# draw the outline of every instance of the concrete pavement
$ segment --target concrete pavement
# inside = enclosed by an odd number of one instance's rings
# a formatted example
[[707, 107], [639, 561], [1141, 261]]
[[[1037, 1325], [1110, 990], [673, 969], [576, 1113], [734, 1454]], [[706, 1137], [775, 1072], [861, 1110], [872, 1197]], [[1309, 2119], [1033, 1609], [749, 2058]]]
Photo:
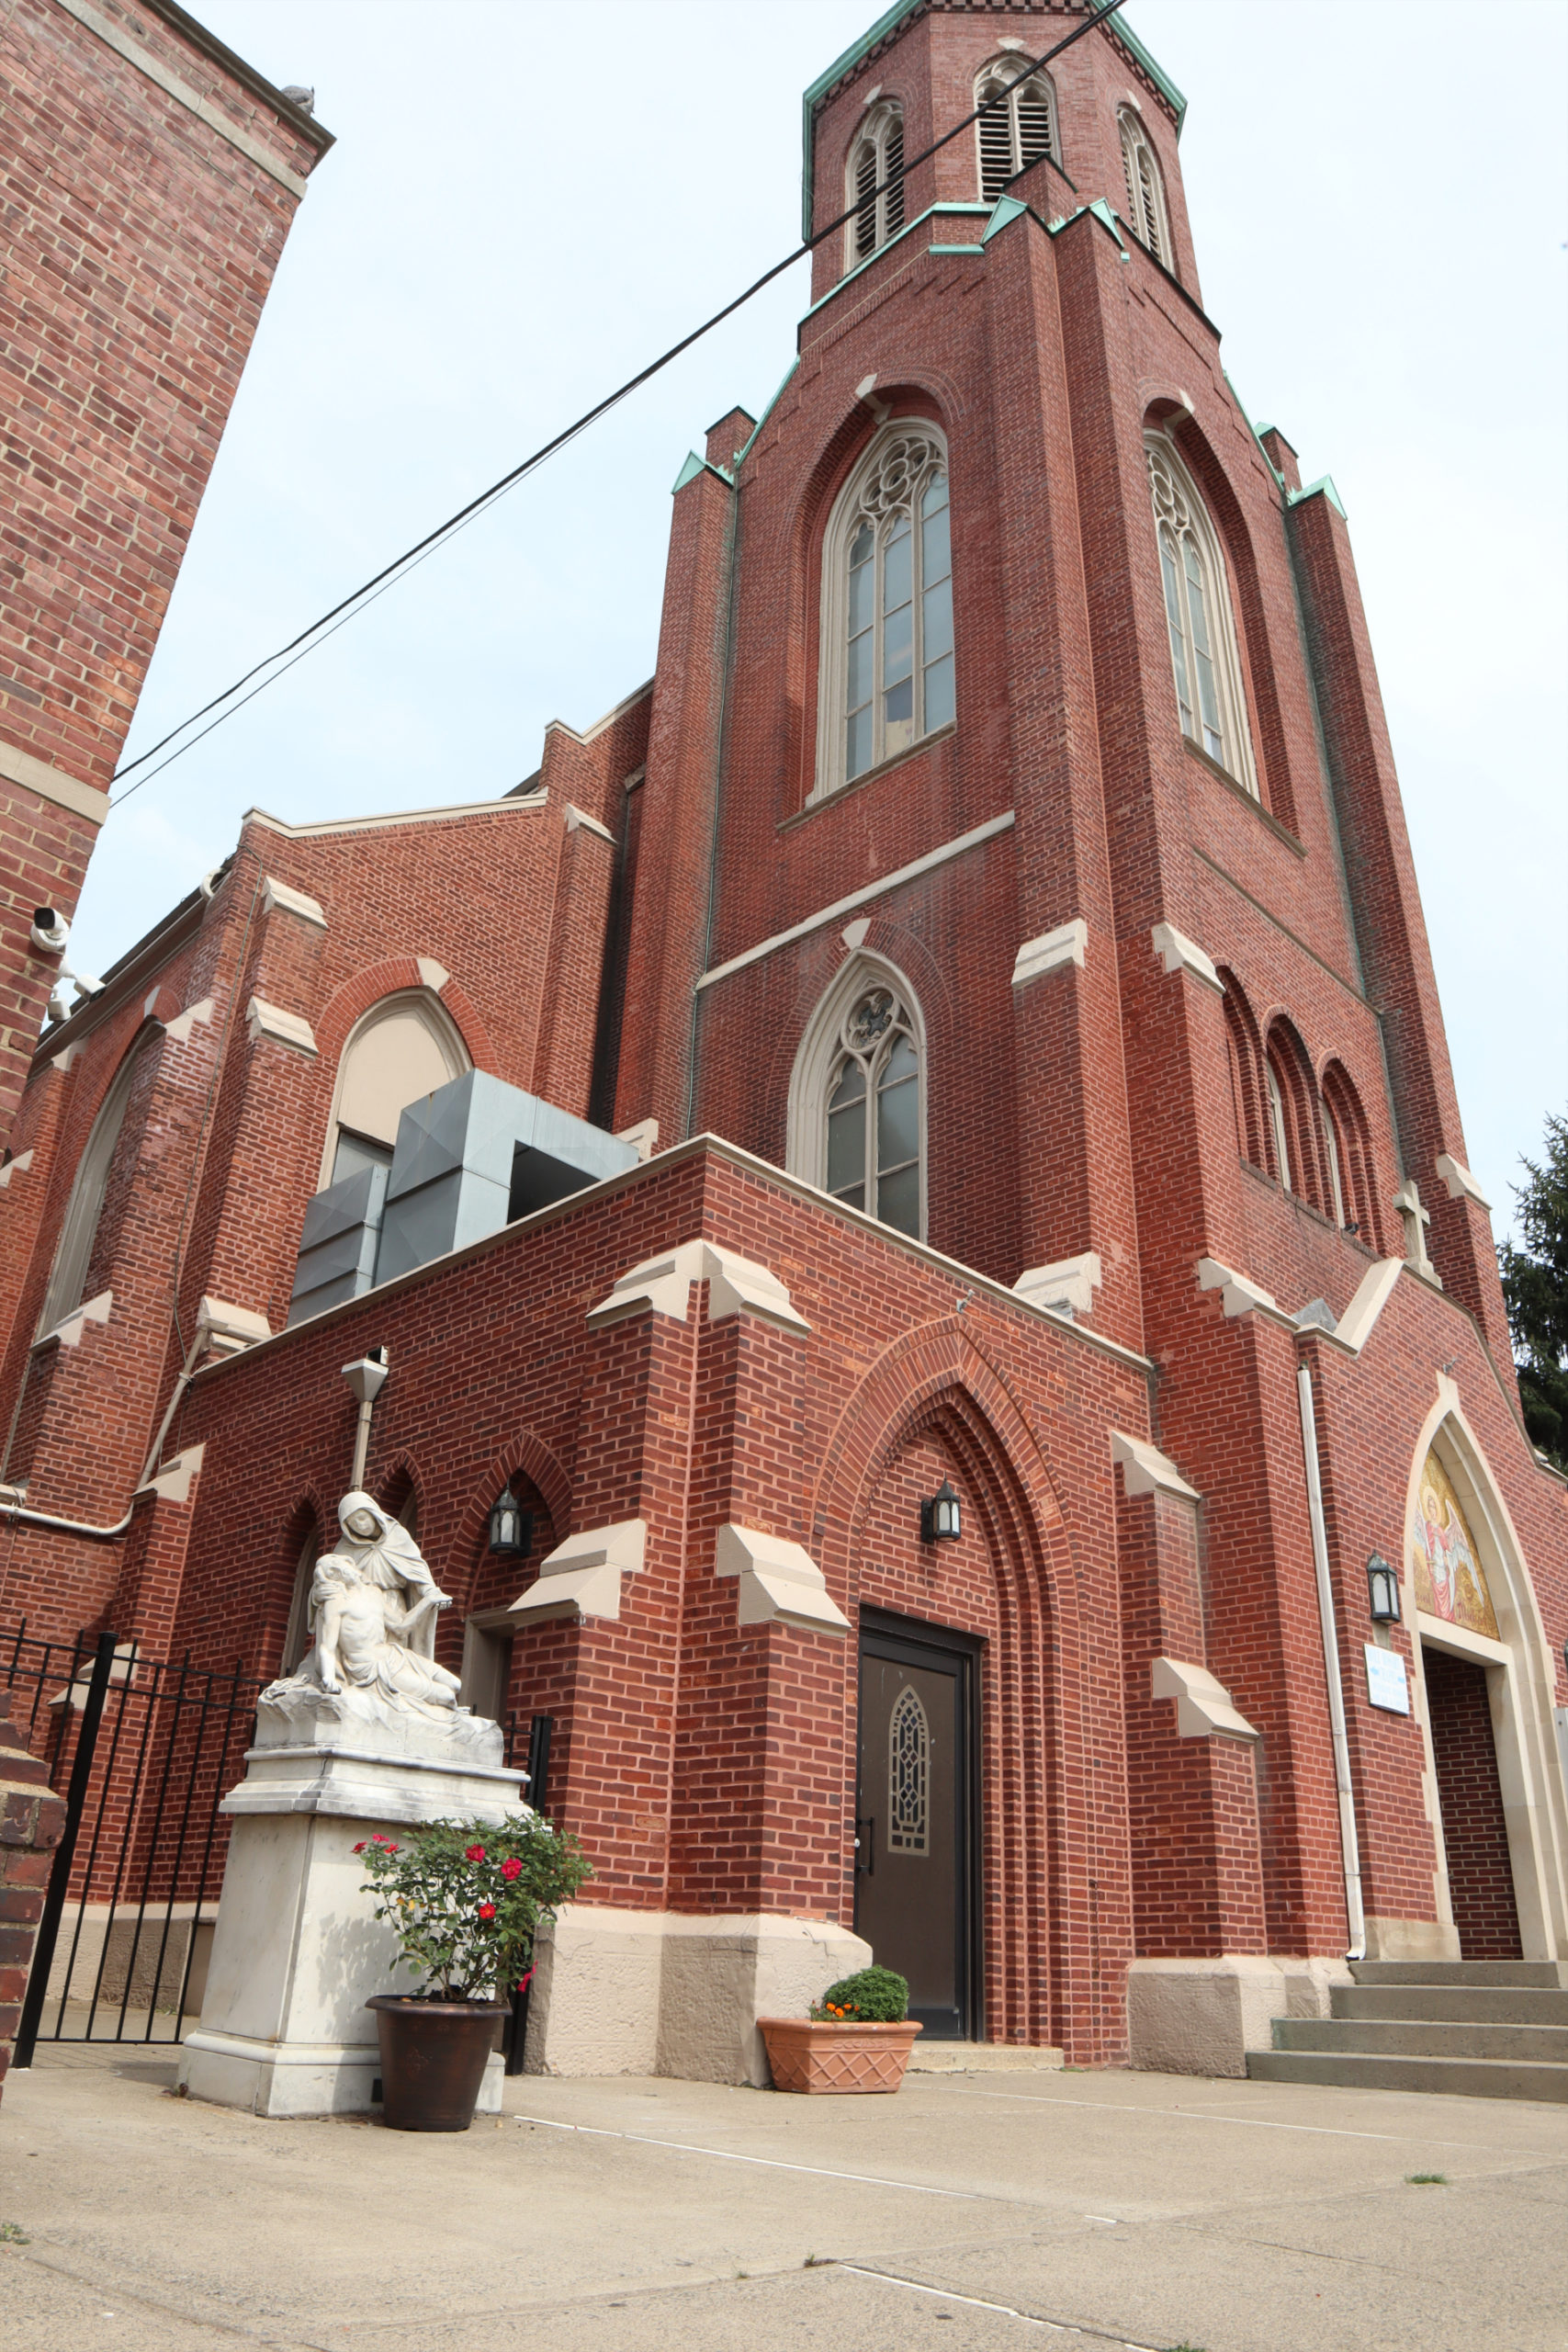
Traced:
[[[1130, 2074], [1030, 2073], [911, 2077], [897, 2098], [807, 2099], [661, 2080], [513, 2080], [503, 2119], [453, 2138], [403, 2135], [355, 2121], [273, 2123], [172, 2097], [174, 2066], [156, 2052], [46, 2049], [30, 2075], [11, 2076], [0, 2111], [0, 2216], [29, 2242], [0, 2244], [0, 2347], [25, 2352], [86, 2341], [98, 2352], [197, 2352], [245, 2344], [324, 2352], [887, 2352], [911, 2345], [978, 2352], [1050, 2342], [1238, 2352], [1568, 2352], [1568, 2119], [1561, 2107]], [[1445, 2174], [1446, 2186], [1409, 2186], [1416, 2172]]]

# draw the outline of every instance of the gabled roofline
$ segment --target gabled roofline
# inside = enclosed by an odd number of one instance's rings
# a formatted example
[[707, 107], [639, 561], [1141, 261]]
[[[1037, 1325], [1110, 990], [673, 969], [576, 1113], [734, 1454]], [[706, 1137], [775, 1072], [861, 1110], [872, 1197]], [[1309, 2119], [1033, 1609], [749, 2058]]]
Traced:
[[[928, 7], [931, 0], [896, 0], [894, 4], [809, 85], [803, 96], [803, 139], [802, 235], [807, 241], [812, 233], [812, 206], [815, 112], [825, 96], [907, 18]], [[1184, 120], [1188, 100], [1125, 23], [1121, 10], [1106, 22], [1106, 28], [1117, 39], [1149, 78], [1173, 111], [1179, 139]]]

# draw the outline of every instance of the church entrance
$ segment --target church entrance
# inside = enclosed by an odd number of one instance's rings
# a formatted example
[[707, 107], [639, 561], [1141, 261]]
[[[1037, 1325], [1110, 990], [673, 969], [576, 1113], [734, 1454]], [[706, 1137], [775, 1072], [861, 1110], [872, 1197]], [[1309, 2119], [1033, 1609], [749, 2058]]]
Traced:
[[960, 1635], [866, 1611], [861, 1629], [855, 1928], [872, 1946], [875, 1961], [908, 1978], [910, 2016], [922, 2023], [927, 2038], [969, 2040], [979, 2033], [976, 1884], [977, 1858], [977, 1644]]
[[1523, 1956], [1506, 1817], [1495, 1742], [1485, 1666], [1422, 1641], [1422, 1659], [1452, 1910], [1462, 1960], [1514, 1959]]

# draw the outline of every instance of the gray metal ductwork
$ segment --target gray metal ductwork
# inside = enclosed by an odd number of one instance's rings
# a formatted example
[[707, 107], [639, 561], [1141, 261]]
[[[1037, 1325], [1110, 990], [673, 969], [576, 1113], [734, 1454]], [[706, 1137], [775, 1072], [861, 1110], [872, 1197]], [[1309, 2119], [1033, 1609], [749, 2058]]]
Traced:
[[307, 1209], [288, 1322], [293, 1324], [502, 1227], [506, 1224], [638, 1163], [637, 1148], [485, 1072], [471, 1070], [402, 1110], [390, 1169], [367, 1168], [316, 1194]]

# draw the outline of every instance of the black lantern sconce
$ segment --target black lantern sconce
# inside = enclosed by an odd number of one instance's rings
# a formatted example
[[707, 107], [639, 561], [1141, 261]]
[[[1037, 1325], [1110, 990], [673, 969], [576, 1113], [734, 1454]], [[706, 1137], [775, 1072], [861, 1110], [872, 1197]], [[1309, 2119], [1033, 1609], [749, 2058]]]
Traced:
[[533, 1514], [522, 1509], [508, 1483], [492, 1507], [490, 1516], [489, 1551], [493, 1556], [524, 1556], [531, 1550], [533, 1536]]
[[959, 1498], [945, 1477], [935, 1498], [921, 1501], [920, 1510], [921, 1542], [930, 1543], [958, 1539], [961, 1533], [961, 1510]]
[[1367, 1561], [1371, 1617], [1375, 1623], [1400, 1623], [1401, 1619], [1398, 1573], [1380, 1554], [1374, 1552]]

